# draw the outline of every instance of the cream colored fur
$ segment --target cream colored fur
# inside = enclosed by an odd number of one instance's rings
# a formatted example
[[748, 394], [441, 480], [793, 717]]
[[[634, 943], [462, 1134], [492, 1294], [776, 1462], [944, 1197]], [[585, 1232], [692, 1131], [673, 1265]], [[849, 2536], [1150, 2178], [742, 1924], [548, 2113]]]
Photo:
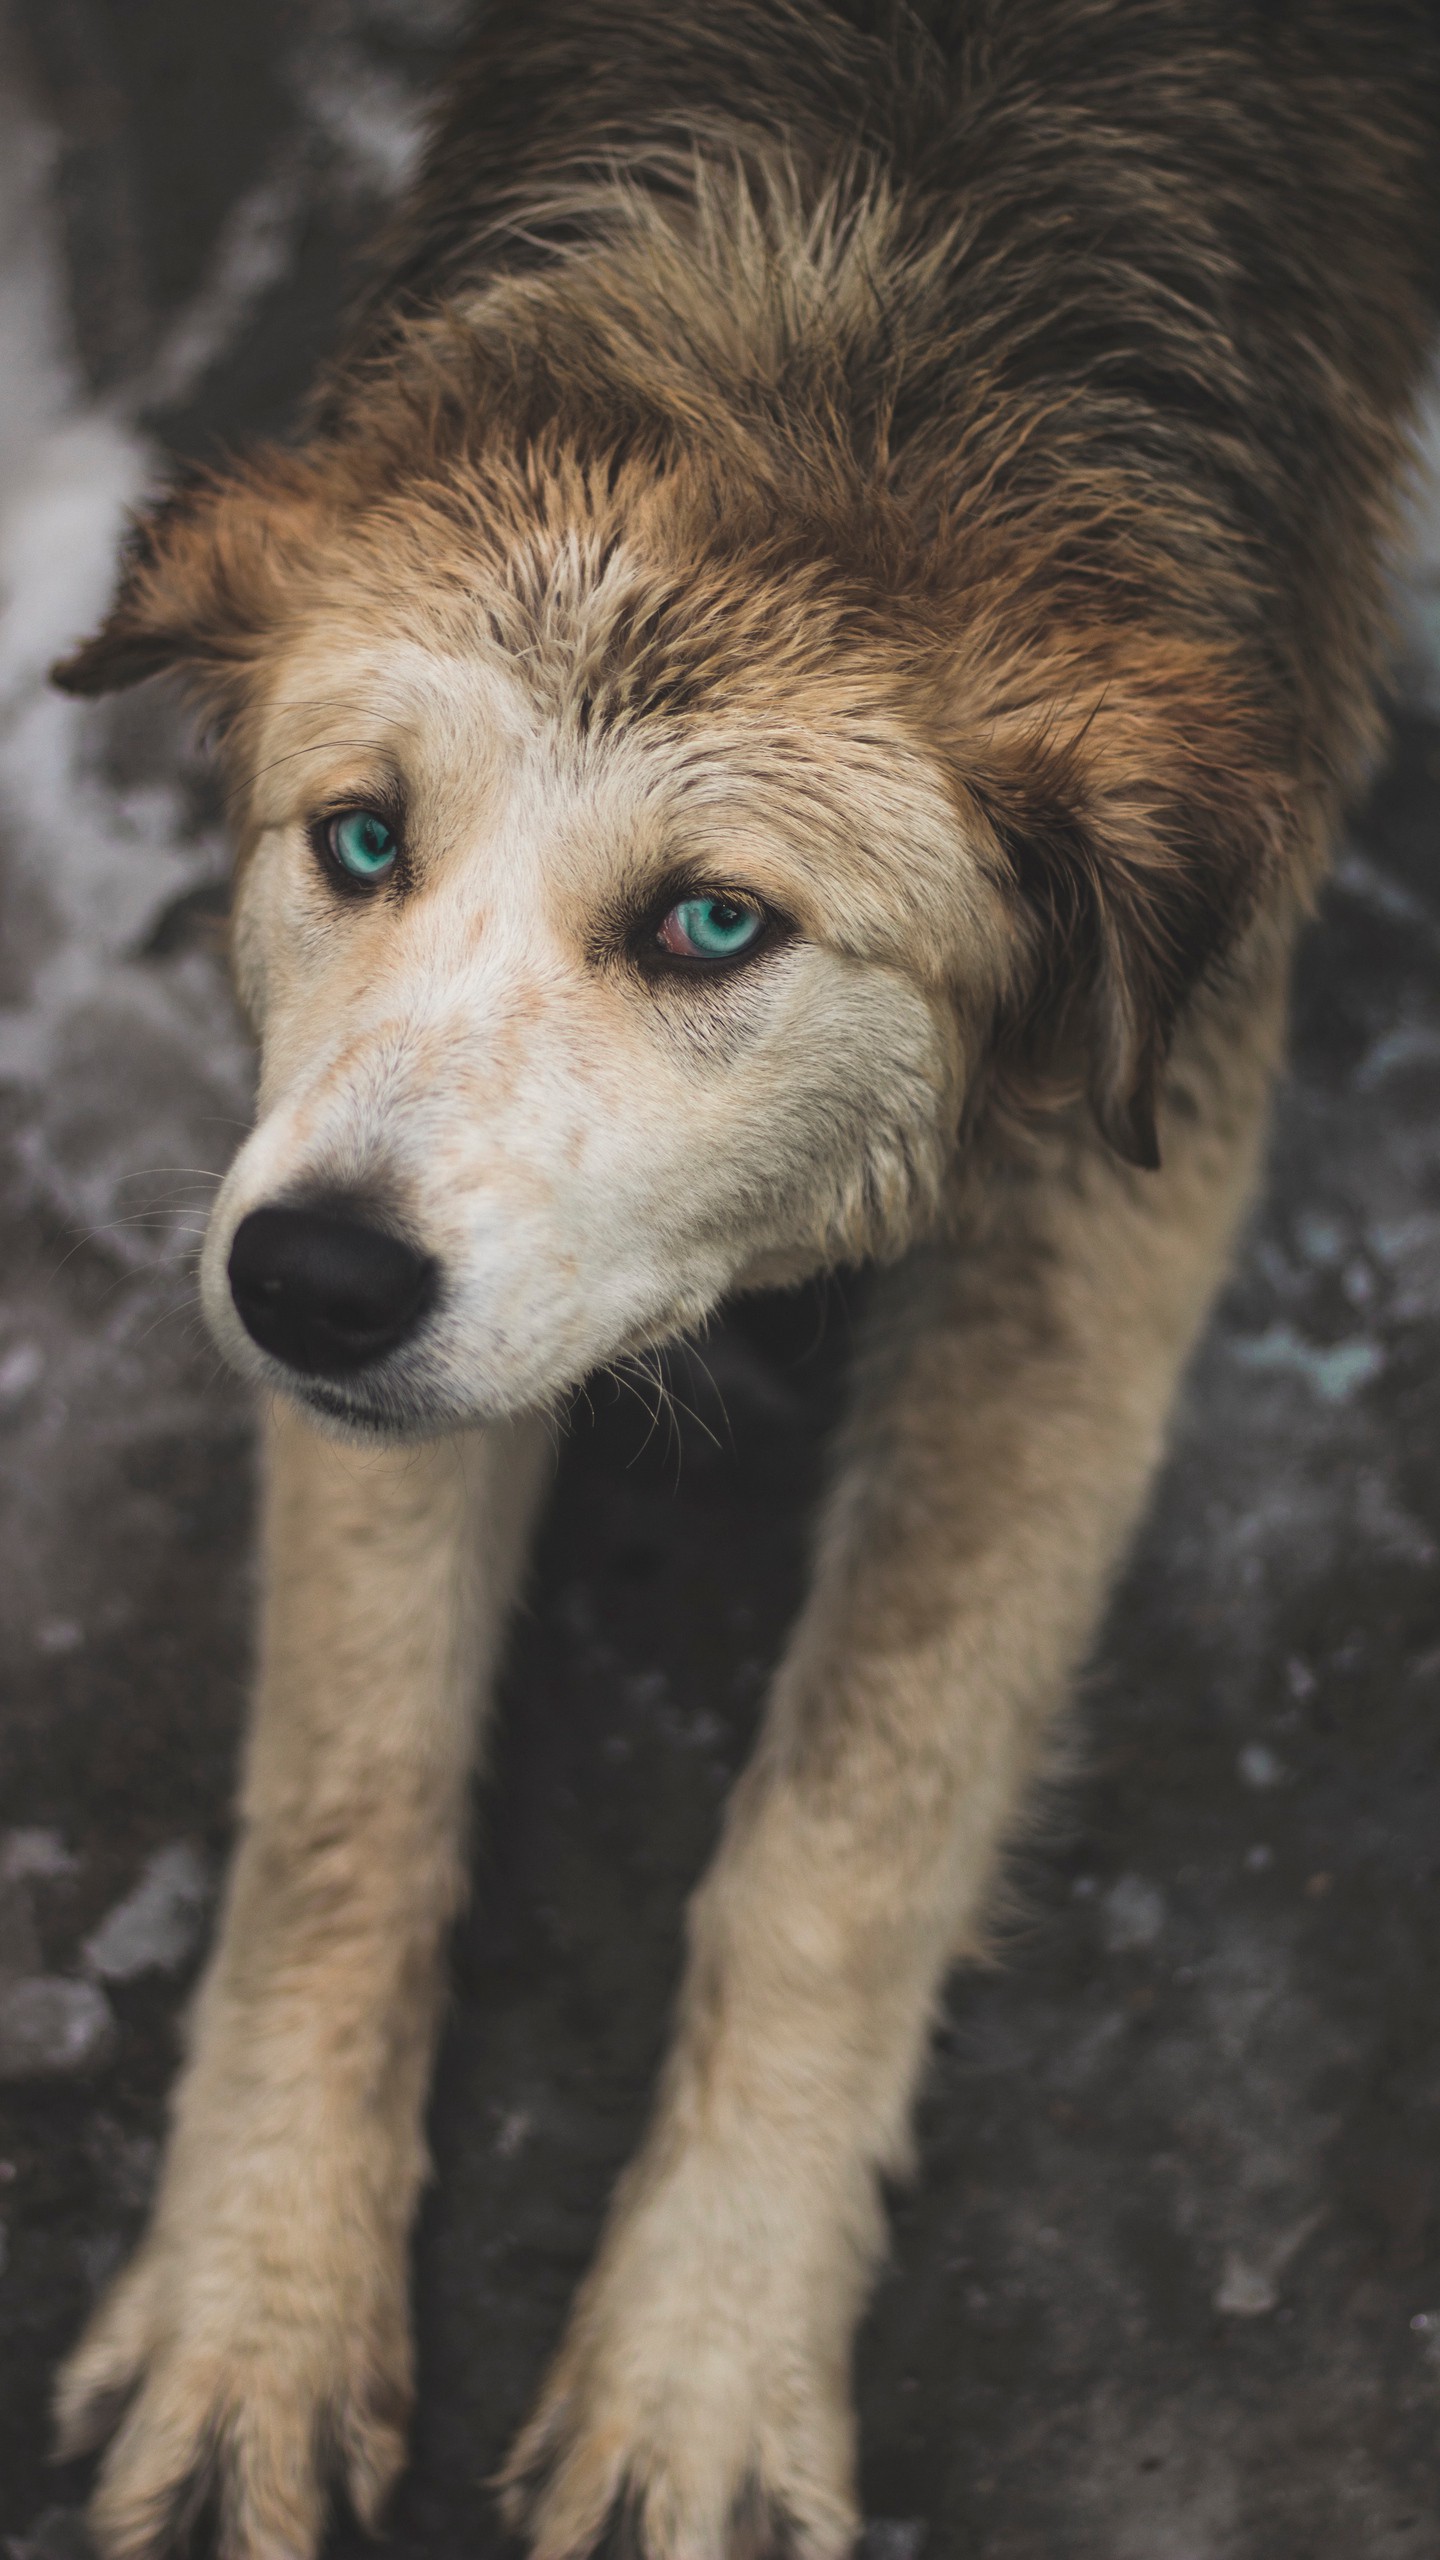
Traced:
[[[724, 150], [698, 124], [684, 172], [559, 180], [532, 208], [537, 254], [406, 322], [334, 397], [337, 425], [217, 477], [164, 511], [135, 549], [110, 623], [61, 675], [81, 691], [182, 663], [222, 725], [239, 834], [237, 977], [262, 1044], [255, 1133], [226, 1179], [202, 1270], [218, 1340], [269, 1399], [263, 1663], [237, 1862], [196, 2010], [151, 2231], [65, 2369], [58, 2409], [71, 2448], [100, 2443], [117, 2423], [93, 2506], [104, 2560], [151, 2560], [215, 2492], [225, 2560], [313, 2560], [332, 2474], [368, 2521], [401, 2462], [410, 2385], [405, 2259], [465, 1804], [486, 1692], [544, 1474], [545, 1424], [594, 1368], [700, 1326], [731, 1291], [867, 1259], [884, 1264], [810, 1592], [693, 1908], [687, 1971], [656, 2109], [537, 2407], [505, 2470], [506, 2509], [539, 2560], [581, 2560], [627, 2509], [643, 2560], [737, 2560], [782, 2534], [805, 2560], [842, 2560], [858, 2523], [848, 2363], [929, 2026], [949, 1966], [983, 1944], [987, 1896], [1155, 1466], [1176, 1385], [1256, 1176], [1295, 919], [1371, 737], [1379, 537], [1387, 520], [1418, 326], [1399, 282], [1386, 380], [1317, 333], [1301, 281], [1278, 363], [1334, 429], [1315, 571], [1298, 539], [1257, 566], [1260, 518], [1225, 514], [1232, 482], [1281, 507], [1256, 392], [1249, 449], [1213, 425], [1250, 379], [1220, 331], [1232, 303], [1201, 255], [1191, 299], [1147, 273], [1139, 219], [1100, 218], [1143, 152], [1113, 145], [1106, 87], [1090, 126], [1049, 128], [1044, 78], [1017, 71], [1011, 127], [1063, 179], [1079, 137], [1092, 158], [1075, 225], [1098, 221], [1096, 324], [1171, 386], [1153, 437], [1122, 420], [1144, 366], [1080, 365], [1048, 389], [1027, 359], [1007, 375], [993, 331], [1032, 353], [1075, 319], [1003, 189], [1018, 264], [965, 265], [968, 233], [845, 143], [823, 184], [801, 152], [761, 146], [750, 105]], [[400, 1348], [340, 1381], [303, 1376], [261, 1351], [236, 1316], [226, 1269], [237, 1228], [265, 1204], [340, 1195], [379, 1203], [443, 1274], [433, 1315]], [[679, 872], [763, 902], [787, 922], [762, 959], [703, 982], [646, 972], [636, 938]], [[317, 858], [314, 830], [336, 806], [404, 808], [406, 870], [394, 893], [357, 898]], [[1162, 151], [1145, 220], [1180, 258], [1202, 191]], [[1175, 131], [1201, 138], [1235, 82], [1227, 54]], [[1378, 307], [1360, 253], [1375, 223], [1349, 224], [1358, 310]], [[1155, 10], [1078, 10], [1086, 42]]]
[[[909, 2103], [940, 1984], [957, 1956], [980, 1949], [986, 1891], [1158, 1455], [1175, 1382], [1249, 1191], [1278, 1016], [1273, 980], [1259, 995], [1252, 1038], [1221, 1079], [1191, 1068], [1204, 1117], [1176, 1137], [1164, 1175], [1138, 1178], [1096, 1158], [965, 1211], [944, 1244], [919, 1249], [891, 1280], [863, 1363], [858, 1408], [823, 1525], [813, 1590], [777, 1679], [759, 1749], [733, 1800], [720, 1852], [696, 1897], [677, 2032], [649, 2137], [625, 2182], [541, 2405], [510, 2463], [513, 2513], [528, 2517], [543, 2560], [590, 2549], [617, 2494], [635, 2502], [642, 2550], [677, 2560], [720, 2560], [750, 2489], [796, 2526], [796, 2549], [824, 2560], [849, 2549], [856, 2523], [846, 2348], [882, 2238], [877, 2180], [905, 2165]], [[528, 2505], [520, 2488], [538, 2470], [544, 2486]]]
[[[280, 673], [264, 719], [237, 933], [241, 979], [265, 1039], [260, 1118], [214, 1213], [205, 1287], [220, 1338], [265, 1375], [223, 1292], [227, 1244], [245, 1210], [303, 1180], [385, 1184], [457, 1276], [441, 1346], [407, 1390], [420, 1448], [334, 1444], [283, 1400], [270, 1427], [265, 1653], [240, 1852], [194, 2031], [153, 2231], [65, 2372], [59, 2403], [67, 2442], [85, 2443], [138, 2384], [103, 2471], [94, 2524], [113, 2560], [156, 2549], [182, 2483], [214, 2466], [233, 2560], [313, 2551], [330, 2458], [369, 2517], [400, 2464], [409, 2379], [404, 2275], [445, 1926], [461, 1889], [463, 1808], [486, 1680], [541, 1476], [534, 1410], [594, 1362], [698, 1320], [730, 1284], [805, 1267], [859, 1242], [907, 1246], [876, 1315], [807, 1606], [778, 1677], [763, 1740], [692, 1913], [690, 1963], [658, 2109], [535, 2417], [509, 2465], [507, 2498], [545, 2560], [590, 2550], [617, 2495], [633, 2501], [653, 2560], [722, 2560], [766, 2506], [789, 2520], [805, 2555], [836, 2560], [855, 2530], [847, 2344], [881, 2237], [878, 2178], [899, 2165], [930, 2013], [948, 1965], [978, 1943], [992, 1874], [1158, 1455], [1173, 1389], [1250, 1186], [1279, 1022], [1280, 952], [1261, 936], [1237, 985], [1194, 1017], [1173, 1072], [1160, 1175], [1123, 1168], [1073, 1116], [988, 1181], [985, 1155], [945, 1181], [964, 1059], [926, 975], [868, 923], [842, 863], [805, 869], [752, 779], [726, 797], [713, 745], [689, 821], [746, 880], [814, 917], [814, 938], [702, 1037], [588, 959], [588, 929], [655, 840], [672, 844], [694, 776], [636, 746], [577, 780], [543, 714], [512, 676], [412, 650], [344, 660], [308, 642]], [[300, 816], [404, 759], [424, 879], [406, 906], [330, 914]], [[898, 755], [874, 824], [938, 824], [939, 794]], [[859, 1238], [854, 1166], [867, 1150], [878, 1163]], [[982, 929], [984, 862], [956, 837]]]
[[534, 1422], [404, 1451], [332, 1446], [281, 1404], [267, 1431], [264, 1651], [241, 1804], [242, 1830], [214, 1956], [194, 2012], [161, 2192], [148, 2237], [65, 2372], [57, 2398], [62, 2439], [82, 2444], [140, 2381], [111, 2453], [93, 2517], [102, 2548], [147, 2550], [169, 2529], [173, 2490], [212, 2448], [225, 2471], [228, 2547], [245, 2555], [304, 2551], [316, 2543], [325, 2510], [318, 2455], [333, 2446], [358, 2512], [373, 2519], [401, 2461], [410, 2390], [405, 2251], [425, 2164], [421, 2122], [439, 2005], [444, 1934], [463, 1889], [466, 1793], [498, 1638], [544, 1472], [546, 1432]]
[[[296, 1383], [255, 1348], [237, 1320], [224, 1274], [233, 1233], [248, 1209], [304, 1184], [383, 1187], [445, 1261], [448, 1299], [411, 1371], [388, 1370], [375, 1418], [428, 1431], [554, 1400], [593, 1367], [701, 1322], [724, 1293], [902, 1242], [939, 1200], [960, 1105], [963, 1063], [940, 944], [929, 954], [864, 872], [865, 828], [960, 884], [949, 932], [969, 935], [982, 984], [987, 942], [1000, 947], [999, 900], [927, 760], [900, 730], [852, 746], [843, 689], [830, 685], [759, 728], [743, 702], [708, 731], [703, 753], [640, 733], [582, 744], [472, 627], [469, 650], [442, 653], [393, 629], [383, 649], [337, 651], [344, 592], [288, 658], [250, 734], [257, 767], [235, 934], [240, 984], [264, 1037], [259, 1126], [233, 1165], [208, 1231], [201, 1278], [210, 1325], [237, 1365], [270, 1386]], [[727, 1004], [641, 989], [617, 955], [595, 962], [596, 921], [637, 899], [677, 858], [767, 897], [810, 929]], [[313, 806], [374, 797], [397, 770], [405, 776], [418, 894], [337, 919], [304, 833]], [[565, 634], [574, 655], [617, 597], [580, 594]]]

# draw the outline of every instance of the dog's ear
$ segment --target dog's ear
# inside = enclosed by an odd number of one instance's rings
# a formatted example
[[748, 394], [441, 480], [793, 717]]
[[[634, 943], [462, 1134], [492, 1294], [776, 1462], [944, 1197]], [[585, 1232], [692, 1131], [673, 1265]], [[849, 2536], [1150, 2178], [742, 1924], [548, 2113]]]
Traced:
[[123, 550], [116, 596], [100, 630], [52, 668], [52, 682], [68, 693], [87, 697], [126, 688], [164, 671], [180, 670], [212, 712], [220, 715], [293, 602], [298, 573], [313, 551], [326, 514], [318, 477], [303, 456], [269, 449], [235, 470], [193, 475], [132, 524]]
[[1019, 967], [1000, 1025], [1000, 1069], [1012, 1089], [1080, 1074], [1100, 1133], [1122, 1158], [1145, 1169], [1158, 1167], [1157, 1104], [1161, 1076], [1184, 1004], [1242, 934], [1281, 858], [1283, 793], [1243, 716], [1217, 723], [1196, 699], [1187, 721], [1157, 723], [1154, 705], [1104, 699], [1064, 742], [1055, 733], [1012, 740], [967, 779], [1004, 862], [1019, 929]]

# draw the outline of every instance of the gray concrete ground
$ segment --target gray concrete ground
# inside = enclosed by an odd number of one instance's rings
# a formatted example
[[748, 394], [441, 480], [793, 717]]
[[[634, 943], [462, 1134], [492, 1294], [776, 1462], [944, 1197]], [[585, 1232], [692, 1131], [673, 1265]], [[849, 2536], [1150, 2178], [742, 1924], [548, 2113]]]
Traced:
[[[1080, 1766], [1021, 1862], [1022, 1911], [1001, 1970], [954, 1986], [920, 2116], [921, 2177], [897, 2202], [893, 2253], [858, 2357], [872, 2560], [1409, 2560], [1440, 2553], [1440, 903], [1440, 553], [1416, 528], [1393, 749], [1305, 950], [1268, 1194], [1191, 1380], [1160, 1495], [1085, 1688]], [[81, 711], [44, 693], [41, 669], [102, 601], [118, 514], [169, 451], [282, 425], [336, 314], [346, 258], [409, 163], [417, 97], [453, 32], [448, 0], [9, 0], [0, 23], [0, 1171], [6, 1237], [0, 1315], [0, 1641], [0, 2544], [17, 2560], [75, 2555], [85, 2474], [46, 2465], [46, 2376], [143, 2214], [177, 2034], [221, 1858], [248, 1643], [249, 1422], [194, 1321], [187, 1260], [207, 1185], [245, 1113], [248, 1066], [210, 949], [225, 867], [214, 794], [166, 703]], [[679, 1440], [616, 1401], [579, 1414], [511, 1673], [433, 2115], [438, 2177], [417, 2246], [423, 2410], [389, 2540], [400, 2560], [482, 2560], [502, 2546], [484, 2485], [535, 2381], [642, 2109], [676, 1963], [677, 1923], [800, 1585], [806, 1510], [838, 1391], [847, 1319], [841, 1293], [738, 1312], [692, 1377]]]

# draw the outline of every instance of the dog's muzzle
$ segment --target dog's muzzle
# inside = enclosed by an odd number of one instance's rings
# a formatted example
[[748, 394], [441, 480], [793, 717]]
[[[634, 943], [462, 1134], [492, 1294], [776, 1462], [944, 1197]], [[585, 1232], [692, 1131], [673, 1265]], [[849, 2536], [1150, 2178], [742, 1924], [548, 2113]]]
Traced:
[[342, 1200], [321, 1205], [264, 1207], [245, 1216], [234, 1236], [227, 1267], [231, 1294], [242, 1323], [259, 1347], [294, 1370], [330, 1378], [353, 1373], [381, 1359], [411, 1337], [434, 1301], [438, 1273], [434, 1260], [403, 1239], [368, 1222], [362, 1203]]

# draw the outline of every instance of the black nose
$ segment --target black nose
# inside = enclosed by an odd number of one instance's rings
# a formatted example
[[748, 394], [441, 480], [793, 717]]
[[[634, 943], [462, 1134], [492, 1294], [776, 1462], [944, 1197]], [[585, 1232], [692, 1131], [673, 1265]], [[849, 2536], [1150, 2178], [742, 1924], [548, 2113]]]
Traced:
[[434, 1298], [435, 1263], [403, 1240], [367, 1222], [361, 1203], [321, 1207], [265, 1207], [243, 1219], [232, 1242], [228, 1272], [233, 1301], [247, 1330], [260, 1347], [295, 1369], [326, 1377], [355, 1371], [393, 1349], [411, 1333]]

